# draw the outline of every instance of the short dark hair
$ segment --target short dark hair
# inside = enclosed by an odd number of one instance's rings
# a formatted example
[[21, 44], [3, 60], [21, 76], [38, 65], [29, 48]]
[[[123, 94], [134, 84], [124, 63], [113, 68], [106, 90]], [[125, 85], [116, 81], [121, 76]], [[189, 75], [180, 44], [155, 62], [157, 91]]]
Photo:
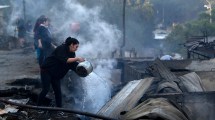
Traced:
[[72, 44], [79, 44], [79, 41], [75, 38], [68, 37], [65, 41], [65, 43], [68, 47], [69, 46]]

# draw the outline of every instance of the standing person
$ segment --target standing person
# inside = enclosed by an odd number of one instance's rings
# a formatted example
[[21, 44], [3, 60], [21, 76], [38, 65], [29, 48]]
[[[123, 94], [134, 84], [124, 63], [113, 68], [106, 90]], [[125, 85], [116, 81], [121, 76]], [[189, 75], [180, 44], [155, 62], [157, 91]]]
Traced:
[[[48, 28], [50, 23], [49, 22], [50, 20], [49, 19], [45, 17], [46, 18], [41, 18], [41, 23], [38, 29], [39, 43], [40, 53], [39, 60], [39, 64], [41, 67], [43, 60], [44, 62], [44, 59], [48, 57], [53, 51], [56, 47], [52, 42], [53, 42], [53, 40], [51, 32], [49, 28]], [[41, 47], [40, 44], [40, 40], [41, 42]]]
[[23, 48], [24, 47], [25, 39], [26, 32], [25, 23], [24, 19], [23, 19], [20, 17], [18, 17], [16, 22], [18, 33], [18, 35], [19, 47]]
[[34, 46], [36, 51], [36, 55], [38, 62], [39, 63], [40, 63], [39, 59], [41, 51], [40, 51], [42, 47], [42, 44], [40, 39], [39, 38], [38, 27], [39, 29], [40, 24], [42, 24], [42, 19], [46, 17], [45, 15], [41, 15], [36, 21], [36, 22], [34, 26], [33, 33], [34, 31]]
[[31, 20], [28, 20], [25, 25], [26, 31], [27, 33], [31, 33], [32, 31], [32, 24]]
[[71, 34], [73, 36], [77, 38], [79, 34], [80, 30], [80, 23], [78, 22], [74, 22], [70, 24]]
[[44, 99], [50, 88], [50, 84], [51, 84], [54, 91], [56, 103], [57, 108], [58, 107], [62, 107], [62, 99], [61, 88], [60, 79], [62, 79], [71, 68], [74, 72], [75, 71], [78, 64], [78, 62], [83, 62], [84, 60], [84, 59], [80, 57], [76, 57], [75, 52], [78, 48], [79, 46], [79, 42], [78, 40], [74, 38], [68, 37], [65, 42], [65, 43], [57, 47], [51, 55], [47, 58], [46, 58], [41, 67], [41, 73], [42, 89], [41, 93], [39, 95], [37, 105], [39, 106], [43, 104], [42, 102]]

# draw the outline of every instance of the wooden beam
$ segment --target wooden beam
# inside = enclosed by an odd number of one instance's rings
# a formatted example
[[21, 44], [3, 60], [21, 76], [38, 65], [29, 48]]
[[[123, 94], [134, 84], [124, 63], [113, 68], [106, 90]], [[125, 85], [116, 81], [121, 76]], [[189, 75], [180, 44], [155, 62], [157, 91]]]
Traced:
[[165, 66], [160, 59], [156, 59], [152, 67], [152, 71], [153, 75], [160, 78], [160, 82], [158, 87], [157, 89], [157, 93], [162, 92], [166, 89], [166, 92], [181, 92], [186, 91], [186, 87], [185, 89], [184, 87], [181, 83], [177, 76], [173, 73]]
[[154, 72], [158, 72], [160, 76], [158, 77], [160, 77], [164, 80], [169, 81], [177, 81], [178, 83], [179, 80], [176, 75], [169, 70], [162, 62], [161, 60], [157, 59], [156, 59], [154, 63], [154, 67], [156, 71]]

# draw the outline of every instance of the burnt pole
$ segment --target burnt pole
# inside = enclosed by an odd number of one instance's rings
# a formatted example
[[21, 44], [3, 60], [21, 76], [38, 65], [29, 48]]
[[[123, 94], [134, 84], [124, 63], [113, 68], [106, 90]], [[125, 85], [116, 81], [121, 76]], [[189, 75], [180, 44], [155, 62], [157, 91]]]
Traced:
[[25, 4], [25, 0], [23, 0], [23, 16], [25, 22], [26, 20], [26, 13]]
[[120, 50], [120, 57], [123, 57], [123, 48], [125, 45], [125, 35], [126, 31], [125, 26], [125, 12], [126, 0], [123, 0], [123, 10], [122, 14], [123, 12], [122, 16], [123, 20], [122, 18], [122, 27], [123, 33], [123, 37], [122, 40], [123, 38], [122, 44]]

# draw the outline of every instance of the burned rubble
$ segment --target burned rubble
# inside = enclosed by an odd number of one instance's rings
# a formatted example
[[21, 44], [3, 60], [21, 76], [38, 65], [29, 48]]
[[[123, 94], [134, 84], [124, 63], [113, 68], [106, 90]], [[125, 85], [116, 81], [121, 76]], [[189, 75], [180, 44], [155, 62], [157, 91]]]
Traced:
[[[62, 2], [49, 0], [49, 1], [31, 2], [23, 0], [22, 1], [10, 2], [16, 14], [12, 14], [11, 17], [20, 17], [20, 11], [25, 20], [31, 17], [34, 19], [41, 14], [47, 14], [53, 22], [51, 27], [55, 33], [53, 40], [57, 44], [61, 44], [64, 37], [72, 34], [79, 39], [82, 46], [80, 55], [86, 56], [86, 60], [91, 61], [96, 69], [89, 75], [83, 68], [79, 68], [80, 73], [77, 74], [71, 71], [66, 75], [62, 81], [63, 108], [55, 107], [54, 94], [52, 88], [43, 102], [46, 107], [42, 106], [36, 106], [38, 96], [41, 90], [40, 70], [35, 53], [33, 35], [32, 31], [29, 32], [24, 47], [19, 45], [19, 41], [17, 37], [18, 29], [18, 25], [13, 25], [12, 20], [3, 27], [11, 26], [10, 35], [5, 33], [0, 35], [0, 78], [1, 82], [0, 91], [0, 120], [58, 120], [62, 119], [69, 120], [87, 120], [96, 119], [113, 120], [117, 119], [124, 120], [128, 119], [159, 120], [213, 120], [215, 111], [215, 83], [214, 68], [215, 70], [214, 38], [210, 42], [207, 35], [201, 36], [192, 36], [187, 43], [183, 44], [187, 49], [188, 59], [174, 60], [161, 60], [155, 57], [161, 57], [161, 53], [164, 45], [166, 37], [171, 31], [164, 31], [159, 35], [164, 35], [161, 41], [155, 41], [159, 36], [152, 37], [152, 30], [155, 26], [148, 26], [149, 22], [154, 20], [149, 19], [146, 23], [148, 25], [138, 23], [144, 20], [140, 17], [149, 18], [151, 13], [146, 17], [139, 15], [138, 9], [143, 7], [134, 7], [134, 1], [128, 0], [130, 5], [126, 6], [126, 0], [122, 1], [117, 1], [116, 8], [111, 9], [106, 8], [111, 17], [109, 22], [103, 19], [109, 14], [100, 15], [103, 11], [98, 4], [99, 1], [93, 2], [89, 2], [92, 9], [85, 6], [83, 1], [80, 3], [76, 1], [72, 2], [68, 0]], [[113, 11], [120, 9], [123, 7], [123, 16], [118, 15], [118, 12], [114, 15], [117, 22], [117, 26], [114, 20], [112, 20]], [[100, 1], [105, 6], [115, 4], [115, 1], [111, 4], [106, 1]], [[144, 1], [143, 6], [150, 7], [149, 1]], [[57, 116], [58, 111], [66, 113], [64, 116]], [[135, 16], [129, 16], [125, 11], [131, 14], [135, 13]], [[0, 26], [3, 25], [1, 21], [2, 17], [0, 14]], [[43, 7], [47, 9], [38, 9], [38, 6]], [[135, 4], [140, 3], [143, 1], [136, 1]], [[94, 3], [99, 7], [94, 8]], [[130, 8], [135, 9], [133, 13]], [[4, 29], [0, 28], [0, 33]], [[151, 45], [155, 43], [159, 46]], [[162, 24], [159, 29], [164, 27]], [[123, 26], [120, 21], [122, 19]], [[15, 9], [17, 6], [19, 10]], [[152, 43], [146, 43], [153, 41]]]
[[[119, 115], [120, 111], [116, 115], [116, 110], [114, 113], [113, 111], [119, 108], [105, 108], [110, 111], [109, 116], [116, 117], [123, 119], [170, 119], [185, 120], [183, 119], [192, 120], [199, 120], [207, 118], [209, 119], [213, 119], [214, 105], [214, 88], [208, 84], [214, 84], [213, 77], [212, 75], [209, 79], [198, 75], [206, 74], [210, 75], [210, 67], [213, 68], [214, 64], [213, 62], [208, 61], [203, 64], [196, 64], [202, 67], [195, 67], [195, 64], [196, 60], [188, 60], [186, 63], [186, 60], [178, 61], [161, 61], [158, 59], [150, 61], [138, 61], [132, 60], [124, 63], [124, 76], [130, 76], [125, 78], [129, 81], [136, 79], [140, 79], [146, 77], [144, 80], [148, 77], [155, 77], [152, 83], [149, 88], [147, 84], [144, 88], [148, 88], [147, 90], [142, 96], [140, 100], [133, 109], [130, 109], [123, 113], [123, 115]], [[120, 101], [132, 101], [131, 95]], [[202, 111], [202, 108], [206, 109], [211, 112], [207, 113]], [[102, 112], [102, 110], [100, 114], [107, 114], [107, 112]], [[164, 101], [170, 104], [168, 106]], [[178, 67], [172, 67], [178, 65]], [[120, 109], [126, 109], [125, 107]], [[173, 108], [170, 107], [173, 106]]]
[[[162, 61], [158, 59], [154, 60], [145, 60], [125, 59], [127, 60], [118, 59], [118, 65], [112, 70], [121, 68], [122, 72], [117, 73], [116, 76], [121, 76], [118, 82], [114, 81], [116, 86], [112, 88], [112, 92], [106, 100], [106, 102], [101, 104], [100, 107], [94, 105], [95, 99], [88, 98], [87, 93], [95, 93], [94, 95], [98, 94], [98, 92], [88, 90], [95, 87], [99, 82], [106, 81], [95, 73], [91, 73], [90, 77], [85, 79], [81, 78], [75, 73], [71, 72], [63, 79], [63, 96], [65, 105], [65, 109], [59, 109], [66, 112], [68, 116], [64, 119], [91, 119], [99, 117], [104, 117], [104, 119], [140, 119], [169, 119], [173, 118], [179, 120], [185, 119], [190, 120], [194, 119], [197, 120], [203, 119], [207, 117], [212, 118], [214, 110], [214, 90], [213, 83], [214, 85], [213, 76], [214, 72], [209, 70], [214, 66], [213, 60], [207, 61], [184, 60], [180, 61]], [[54, 105], [53, 97], [53, 92], [50, 92], [47, 96], [45, 102], [48, 107], [46, 112], [42, 114], [37, 113], [40, 108], [35, 108], [36, 102], [40, 89], [39, 69], [31, 54], [24, 54], [22, 50], [17, 51], [5, 51], [1, 53], [5, 60], [9, 60], [3, 55], [6, 53], [8, 58], [14, 57], [14, 54], [20, 54], [15, 61], [10, 61], [10, 66], [14, 66], [14, 68], [10, 70], [14, 73], [9, 73], [5, 76], [4, 72], [1, 72], [1, 77], [6, 80], [11, 79], [1, 86], [0, 94], [1, 100], [11, 101], [17, 103], [22, 102], [27, 106], [12, 105], [3, 101], [0, 103], [1, 111], [5, 109], [9, 104], [11, 109], [13, 108], [17, 112], [10, 112], [1, 114], [2, 119], [62, 119], [55, 116], [55, 111], [60, 110], [51, 107]], [[94, 108], [99, 110], [89, 115], [83, 111]], [[19, 61], [26, 60], [34, 61], [35, 62], [23, 64], [17, 64]], [[20, 69], [20, 65], [24, 68], [19, 73], [14, 74], [15, 70]], [[2, 61], [1, 67], [7, 67], [6, 61]], [[207, 109], [210, 113], [205, 113], [200, 110], [204, 108]], [[92, 85], [90, 89], [86, 88], [85, 84]], [[92, 80], [98, 80], [94, 84]], [[31, 70], [24, 71], [29, 68], [31, 68]], [[103, 88], [107, 87], [104, 83]], [[71, 108], [75, 110], [71, 112]], [[26, 74], [23, 77], [23, 72]]]
[[[120, 89], [112, 94], [112, 100], [106, 103], [97, 114], [99, 115], [106, 116], [118, 119], [119, 115], [122, 119], [131, 117], [131, 114], [137, 114], [134, 109], [136, 105], [145, 106], [144, 108], [147, 108], [147, 103], [152, 105], [155, 103], [160, 102], [159, 104], [163, 105], [170, 104], [167, 106], [172, 106], [174, 110], [180, 111], [180, 116], [184, 116], [181, 118], [192, 119], [199, 117], [200, 118], [204, 118], [206, 114], [198, 114], [200, 116], [196, 116], [198, 112], [199, 112], [196, 106], [203, 107], [198, 104], [202, 101], [208, 101], [202, 105], [209, 107], [210, 111], [213, 111], [213, 107], [210, 109], [210, 104], [214, 104], [213, 98], [214, 94], [213, 91], [206, 91], [213, 88], [208, 88], [204, 82], [209, 80], [203, 81], [198, 75], [198, 68], [192, 67], [186, 67], [191, 65], [192, 61], [187, 62], [183, 62], [185, 66], [179, 65], [178, 69], [175, 67], [173, 67], [172, 61], [162, 61], [158, 60], [152, 61], [148, 61], [131, 62], [125, 61], [124, 66], [121, 77], [128, 79], [120, 82], [128, 86], [121, 86], [114, 89]], [[9, 100], [28, 100], [27, 105], [35, 105], [40, 86], [40, 82], [39, 77], [34, 77], [27, 73], [31, 76], [20, 76], [18, 75], [17, 79], [5, 84], [7, 88], [0, 91], [1, 98]], [[73, 78], [78, 80], [68, 80], [70, 75], [74, 76], [75, 73], [69, 73], [65, 79], [63, 83], [65, 87], [63, 91], [65, 92], [64, 95], [66, 105], [81, 110], [79, 106], [84, 103], [80, 101], [87, 100], [85, 97], [81, 97], [86, 91], [83, 86], [85, 84], [78, 81], [85, 81], [77, 77]], [[51, 112], [48, 112], [43, 115], [37, 113], [39, 109], [29, 109], [31, 108], [18, 107], [18, 112], [14, 113], [8, 113], [0, 116], [3, 118], [12, 119], [44, 119], [48, 118], [59, 119], [52, 116]], [[147, 112], [138, 116], [142, 118], [152, 118], [156, 116], [156, 118], [162, 117], [162, 113], [156, 113], [145, 114], [149, 111], [153, 111], [152, 107], [151, 109], [140, 109]], [[53, 102], [53, 93], [51, 92], [46, 98], [46, 103], [49, 107]], [[37, 66], [33, 66], [34, 70], [29, 72], [35, 74], [39, 73]], [[68, 113], [70, 117], [64, 119], [78, 118], [77, 114], [72, 114]], [[82, 106], [89, 107], [93, 101], [89, 99], [90, 100]], [[106, 110], [111, 111], [115, 110], [115, 115], [105, 113]], [[4, 109], [8, 105], [1, 101], [1, 108]], [[177, 63], [182, 64], [181, 61], [175, 61], [174, 66], [177, 66]], [[125, 95], [125, 91], [130, 91], [127, 97]], [[156, 109], [158, 105], [154, 104], [154, 109]], [[133, 81], [135, 79], [140, 79], [140, 81]], [[22, 51], [18, 52], [18, 53], [23, 55]], [[71, 96], [67, 94], [72, 91]], [[121, 107], [120, 107], [119, 103], [123, 103]], [[125, 108], [125, 104], [130, 105]], [[19, 62], [17, 61], [12, 64], [16, 64]], [[129, 81], [132, 81], [134, 82], [129, 84]], [[117, 105], [117, 109], [115, 107], [114, 103]], [[23, 58], [26, 59], [25, 53]], [[28, 68], [30, 66], [23, 65]], [[158, 108], [162, 109], [162, 105]], [[15, 54], [9, 54], [8, 56]], [[73, 86], [74, 83], [77, 86]], [[114, 106], [111, 107], [112, 103]], [[166, 110], [163, 108], [164, 111], [168, 111]], [[125, 111], [124, 114], [121, 112]], [[95, 77], [94, 79], [99, 79]], [[131, 92], [131, 87], [133, 89]], [[107, 105], [110, 107], [105, 107]], [[17, 55], [17, 51], [15, 52]]]

